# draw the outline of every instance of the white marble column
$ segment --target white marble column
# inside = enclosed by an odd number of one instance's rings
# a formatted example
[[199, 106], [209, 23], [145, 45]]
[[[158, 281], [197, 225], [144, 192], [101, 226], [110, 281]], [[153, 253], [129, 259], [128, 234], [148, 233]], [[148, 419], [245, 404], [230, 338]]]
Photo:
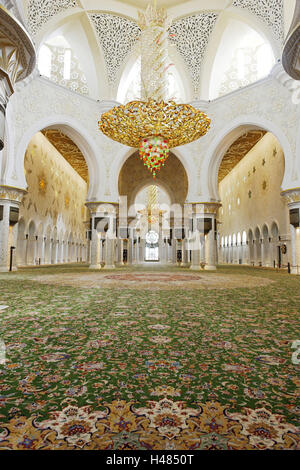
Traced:
[[132, 265], [133, 259], [133, 242], [132, 238], [129, 238], [127, 242], [127, 263], [128, 265]]
[[53, 240], [52, 251], [52, 257], [51, 264], [57, 264], [58, 254], [58, 240]]
[[5, 272], [9, 270], [9, 261], [10, 251], [8, 242], [9, 238], [9, 214], [10, 208], [9, 201], [0, 201], [0, 205], [3, 206], [3, 212], [2, 219], [0, 222], [0, 272]]
[[262, 266], [269, 267], [271, 266], [270, 257], [270, 246], [269, 239], [267, 238], [263, 238], [262, 243]]
[[205, 270], [213, 271], [216, 270], [216, 245], [215, 234], [214, 225], [214, 221], [213, 219], [212, 224], [213, 227], [207, 235], [206, 248], [206, 261]]
[[146, 243], [144, 239], [141, 239], [140, 244], [140, 262], [143, 264], [145, 261], [145, 251]]
[[161, 263], [164, 265], [166, 265], [168, 260], [168, 244], [166, 240], [165, 239], [162, 241], [161, 252]]
[[190, 239], [191, 255], [191, 264], [190, 269], [193, 270], [199, 270], [201, 269], [200, 262], [200, 236], [198, 231], [195, 231], [191, 240]]
[[95, 214], [92, 214], [92, 228], [91, 233], [92, 231], [91, 250], [91, 256], [89, 269], [101, 269], [100, 258], [100, 246], [101, 240], [99, 234], [96, 229], [95, 226]]
[[119, 265], [123, 266], [124, 264], [123, 258], [124, 244], [124, 240], [121, 238], [119, 238], [118, 241], [118, 261]]
[[171, 239], [169, 243], [169, 238], [167, 241], [167, 245], [166, 249], [167, 253], [167, 262], [168, 264], [172, 264], [172, 241]]
[[133, 240], [133, 246], [132, 263], [133, 265], [137, 265], [137, 240]]
[[248, 244], [243, 242], [241, 246], [242, 254], [242, 264], [244, 264], [249, 265], [250, 263], [249, 258], [250, 260], [249, 251], [249, 246]]
[[291, 274], [300, 275], [300, 189], [295, 189], [293, 190], [289, 190], [283, 191], [282, 195], [286, 201], [288, 205], [290, 225], [290, 230], [291, 242], [290, 247], [291, 253], [288, 252], [288, 257], [291, 269]]
[[172, 265], [176, 265], [177, 263], [177, 256], [176, 247], [177, 243], [176, 239], [173, 238], [172, 240], [171, 253], [171, 259]]
[[139, 237], [137, 237], [136, 242], [136, 264], [138, 265], [140, 262], [140, 246]]
[[42, 237], [41, 246], [41, 265], [44, 265], [45, 263], [45, 237]]
[[107, 237], [105, 243], [105, 264], [104, 269], [114, 269], [115, 267], [115, 238]]
[[35, 263], [36, 253], [36, 242], [37, 244], [36, 236], [34, 235], [28, 235], [27, 242], [27, 246], [26, 253], [27, 251], [26, 261], [26, 265], [31, 266], [37, 264]]
[[182, 261], [181, 266], [183, 267], [187, 267], [189, 264], [188, 253], [189, 255], [188, 248], [188, 243], [186, 239], [185, 238], [182, 242]]
[[90, 241], [88, 237], [86, 241], [85, 252], [85, 262], [88, 263], [90, 262]]
[[1, 193], [0, 206], [1, 215], [0, 219], [0, 272], [5, 272], [9, 270], [11, 245], [16, 248], [13, 251], [13, 264], [12, 269], [16, 271], [17, 253], [17, 247], [18, 239], [17, 235], [18, 231], [18, 224], [15, 219], [12, 221], [10, 226], [10, 208], [18, 209], [21, 203], [23, 196], [26, 192], [25, 190], [4, 186], [0, 186]]
[[91, 258], [90, 263], [91, 263], [89, 267], [91, 269], [101, 269], [100, 258], [100, 243], [101, 241], [97, 232], [96, 230], [95, 232], [92, 236], [91, 249]]
[[216, 220], [218, 209], [220, 208], [221, 204], [214, 202], [200, 203], [192, 203], [193, 231], [194, 229], [192, 245], [192, 260], [191, 269], [200, 269], [204, 263], [206, 270], [216, 270], [217, 258]]

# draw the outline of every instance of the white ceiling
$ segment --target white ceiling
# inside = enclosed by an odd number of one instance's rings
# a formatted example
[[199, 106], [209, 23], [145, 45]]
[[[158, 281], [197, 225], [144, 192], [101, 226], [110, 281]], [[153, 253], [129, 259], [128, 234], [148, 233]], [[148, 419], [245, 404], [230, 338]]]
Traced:
[[[180, 4], [188, 3], [188, 0], [157, 0], [157, 3], [156, 1], [158, 7], [164, 7], [168, 8], [179, 5]], [[138, 8], [146, 8], [147, 6], [150, 2], [149, 0], [119, 0], [120, 2], [134, 6]]]
[[[114, 99], [117, 95], [117, 85], [123, 73], [126, 74], [137, 58], [135, 50], [131, 40], [137, 26], [137, 10], [145, 9], [151, 0], [63, 0], [13, 0], [19, 5], [24, 4], [25, 19], [34, 38], [37, 48], [45, 41], [55, 35], [61, 35], [65, 37], [79, 60], [89, 81], [89, 89], [92, 97], [98, 99], [109, 98]], [[236, 0], [157, 0], [157, 6], [169, 8], [169, 15], [177, 29], [173, 43], [177, 48], [170, 48], [172, 55], [171, 60], [175, 65], [182, 79], [184, 88], [187, 92], [188, 99], [192, 99], [194, 82], [196, 79], [197, 95], [207, 98], [215, 58], [224, 37], [224, 30], [235, 20], [257, 30], [272, 46], [275, 58], [280, 58], [282, 46], [275, 33], [282, 28], [280, 6], [281, 0], [268, 0], [269, 9], [262, 9], [262, 0], [245, 0], [244, 4]], [[287, 30], [291, 21], [296, 0], [283, 0], [284, 18], [289, 18], [288, 24], [284, 25]], [[209, 26], [211, 22], [210, 16], [218, 16], [211, 29]], [[98, 17], [103, 16], [104, 27]], [[113, 68], [112, 79], [108, 72]], [[253, 9], [253, 4], [257, 5], [257, 9]]]

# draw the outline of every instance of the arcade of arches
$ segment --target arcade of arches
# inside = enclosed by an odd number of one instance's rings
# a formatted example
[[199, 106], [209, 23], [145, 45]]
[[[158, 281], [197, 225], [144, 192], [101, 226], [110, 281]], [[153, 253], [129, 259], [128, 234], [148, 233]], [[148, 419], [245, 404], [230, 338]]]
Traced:
[[140, 26], [137, 11], [146, 9], [147, 0], [118, 0], [111, 2], [78, 1], [9, 0], [0, 2], [0, 414], [0, 449], [176, 450], [216, 449], [221, 450], [299, 450], [300, 250], [300, 9], [296, 0], [213, 0], [209, 12], [205, 1], [158, 0], [172, 18], [167, 37], [169, 67], [167, 85], [169, 97], [202, 110], [211, 118], [211, 126], [205, 137], [173, 149], [155, 179], [140, 159], [138, 150], [113, 141], [100, 132], [98, 122], [103, 112], [142, 96]]
[[[82, 262], [89, 263], [91, 269], [112, 268], [121, 265], [143, 265], [146, 261], [146, 234], [153, 230], [158, 236], [157, 264], [189, 267], [193, 270], [215, 270], [218, 264], [237, 264], [278, 268], [290, 268], [294, 274], [300, 274], [299, 231], [291, 225], [288, 201], [282, 194], [281, 186], [285, 169], [284, 154], [279, 141], [273, 134], [263, 129], [245, 132], [229, 146], [225, 152], [218, 170], [220, 203], [186, 203], [189, 183], [186, 171], [178, 157], [171, 153], [162, 172], [155, 181], [144, 165], [140, 164], [137, 151], [129, 156], [122, 166], [118, 177], [119, 204], [86, 202], [89, 184], [88, 168], [83, 155], [74, 142], [60, 131], [55, 129], [50, 131], [44, 130], [34, 135], [27, 148], [24, 162], [27, 190], [19, 206], [19, 219], [10, 221], [8, 244], [2, 264], [3, 272], [9, 268], [10, 246], [16, 246], [16, 254], [12, 258], [14, 270], [18, 267]], [[192, 228], [198, 226], [198, 233]]]

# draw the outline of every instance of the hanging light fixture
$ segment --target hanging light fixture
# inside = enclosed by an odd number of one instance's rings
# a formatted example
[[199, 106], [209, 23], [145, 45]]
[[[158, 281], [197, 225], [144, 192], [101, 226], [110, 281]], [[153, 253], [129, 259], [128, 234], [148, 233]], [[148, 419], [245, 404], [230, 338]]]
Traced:
[[168, 64], [168, 30], [171, 24], [165, 9], [157, 9], [155, 4], [147, 7], [145, 13], [139, 12], [139, 24], [142, 31], [141, 40], [141, 67], [142, 101], [132, 101], [125, 105], [118, 106], [103, 114], [99, 123], [100, 130], [110, 138], [125, 145], [139, 149], [140, 158], [155, 178], [167, 160], [171, 148], [187, 144], [196, 140], [206, 134], [210, 126], [211, 121], [204, 113], [187, 104], [177, 104], [173, 101], [168, 101], [168, 82], [167, 71], [171, 64]]
[[143, 161], [145, 166], [152, 172], [154, 179], [164, 164], [169, 155], [169, 148], [168, 141], [159, 136], [150, 136], [140, 141], [139, 150], [140, 157]]

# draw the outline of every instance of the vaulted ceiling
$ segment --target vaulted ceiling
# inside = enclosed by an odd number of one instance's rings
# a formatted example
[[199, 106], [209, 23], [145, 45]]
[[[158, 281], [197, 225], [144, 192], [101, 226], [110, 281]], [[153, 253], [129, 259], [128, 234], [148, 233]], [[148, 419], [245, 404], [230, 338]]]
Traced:
[[56, 149], [66, 160], [73, 168], [83, 179], [87, 184], [89, 180], [88, 169], [85, 159], [82, 153], [75, 143], [67, 136], [59, 130], [55, 129], [48, 129], [41, 131], [44, 135]]
[[[156, 2], [158, 7], [163, 7], [168, 8], [179, 5], [180, 4], [187, 3], [186, 0], [157, 0]], [[120, 0], [121, 2], [122, 3], [132, 5], [139, 8], [143, 9], [146, 8], [149, 3], [149, 0]]]
[[250, 151], [261, 139], [267, 132], [263, 130], [254, 130], [248, 132], [244, 134], [235, 141], [229, 148], [225, 154], [222, 161], [219, 169], [218, 180], [219, 182], [223, 180], [231, 171]]
[[[91, 92], [90, 96], [97, 99], [116, 98], [115, 90], [109, 97], [110, 90], [117, 88], [124, 65], [128, 61], [140, 34], [137, 22], [137, 10], [145, 8], [150, 0], [104, 0], [100, 2], [96, 0], [23, 0], [23, 15], [30, 31], [38, 46], [56, 31], [60, 34], [73, 28], [72, 39], [78, 38], [78, 48], [85, 48], [87, 56], [93, 60], [97, 76], [92, 80], [95, 90], [100, 87], [100, 92]], [[208, 51], [213, 55], [217, 52], [228, 17], [235, 18], [261, 33], [271, 41], [274, 52], [279, 56], [284, 34], [283, 8], [284, 0], [209, 0], [192, 0], [188, 1], [178, 0], [157, 0], [157, 7], [163, 6], [169, 9], [173, 22], [170, 40], [175, 46], [172, 60], [184, 78], [185, 87], [189, 87], [188, 100], [200, 97], [201, 78]], [[86, 61], [83, 56], [83, 68], [87, 78], [92, 74]], [[289, 0], [292, 6], [295, 0]], [[214, 48], [210, 47], [213, 42]]]

